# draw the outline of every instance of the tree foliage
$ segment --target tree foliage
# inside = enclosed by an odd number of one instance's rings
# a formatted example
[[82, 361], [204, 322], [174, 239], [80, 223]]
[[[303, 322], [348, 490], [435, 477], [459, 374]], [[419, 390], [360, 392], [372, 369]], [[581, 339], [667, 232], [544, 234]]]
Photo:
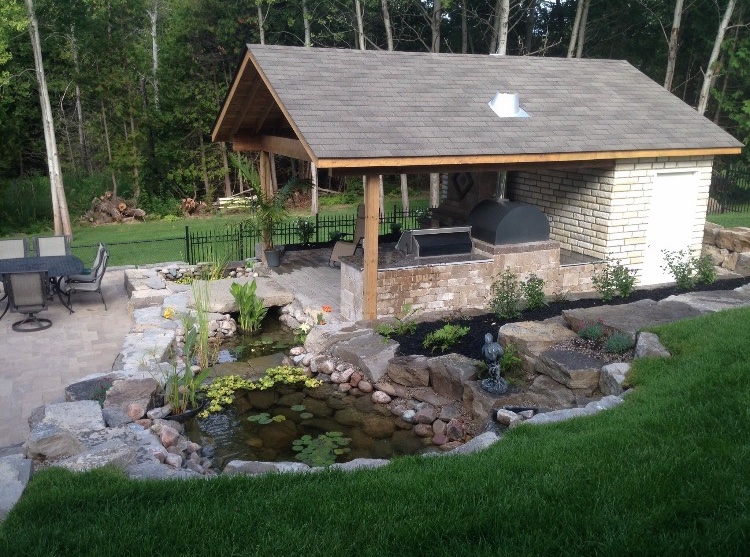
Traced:
[[[172, 196], [212, 197], [223, 191], [226, 168], [223, 146], [210, 143], [210, 131], [246, 43], [260, 43], [259, 13], [262, 19], [265, 43], [303, 46], [306, 29], [300, 0], [249, 0], [242, 2], [212, 0], [37, 0], [37, 11], [44, 42], [43, 49], [64, 172], [110, 176], [120, 195], [131, 196], [139, 192], [144, 199]], [[0, 178], [46, 173], [43, 141], [26, 21], [20, 0], [0, 2]], [[675, 0], [598, 0], [590, 3], [582, 57], [626, 59], [660, 84], [664, 81]], [[435, 20], [435, 0], [387, 0], [395, 50], [428, 51], [439, 26], [439, 51], [487, 54], [495, 49], [498, 0], [441, 0], [439, 17]], [[746, 142], [750, 137], [750, 37], [745, 21], [749, 14], [738, 6], [723, 48], [711, 102], [706, 115]], [[566, 56], [578, 3], [574, 0], [510, 0], [507, 48], [508, 55]], [[727, 0], [696, 0], [686, 3], [680, 30], [672, 92], [686, 102], [695, 106], [716, 32]], [[357, 20], [352, 0], [306, 0], [312, 47], [359, 48]], [[388, 49], [382, 0], [360, 0], [366, 49]], [[150, 12], [157, 10], [158, 76], [153, 74]], [[155, 103], [158, 82], [159, 104]]]

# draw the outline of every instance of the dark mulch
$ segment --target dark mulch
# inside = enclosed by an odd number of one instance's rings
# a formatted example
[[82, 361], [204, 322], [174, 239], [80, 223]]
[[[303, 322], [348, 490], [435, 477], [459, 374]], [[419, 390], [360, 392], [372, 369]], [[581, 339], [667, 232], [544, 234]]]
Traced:
[[[660, 300], [675, 294], [684, 294], [685, 290], [679, 290], [672, 286], [658, 288], [637, 290], [627, 299], [618, 298], [606, 304], [597, 298], [592, 298], [559, 302], [551, 302], [546, 306], [536, 310], [524, 311], [518, 319], [502, 320], [490, 313], [450, 320], [454, 324], [469, 327], [469, 333], [457, 344], [446, 352], [431, 352], [421, 345], [426, 335], [441, 328], [449, 320], [425, 321], [418, 323], [415, 333], [408, 335], [391, 335], [400, 345], [398, 351], [400, 355], [422, 354], [429, 356], [435, 356], [447, 353], [458, 353], [472, 358], [481, 359], [481, 351], [486, 333], [491, 333], [496, 338], [499, 327], [510, 322], [542, 320], [560, 315], [563, 310], [629, 303], [644, 299]], [[721, 279], [710, 285], [698, 285], [692, 291], [730, 290], [750, 283], [750, 277], [732, 279]]]

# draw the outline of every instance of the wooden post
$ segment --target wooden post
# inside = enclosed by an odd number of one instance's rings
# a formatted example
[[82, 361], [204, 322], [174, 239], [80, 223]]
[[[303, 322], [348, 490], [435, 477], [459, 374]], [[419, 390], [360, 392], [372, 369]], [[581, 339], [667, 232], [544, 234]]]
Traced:
[[437, 173], [430, 173], [430, 185], [429, 204], [430, 208], [435, 208], [439, 206], [440, 202], [440, 175]]
[[259, 171], [260, 185], [264, 196], [270, 198], [274, 195], [273, 188], [273, 178], [271, 164], [271, 153], [262, 150], [260, 153]]
[[318, 199], [318, 172], [315, 164], [311, 162], [310, 164], [311, 168], [311, 180], [312, 184], [311, 199], [311, 214], [316, 216], [319, 212]]
[[368, 175], [365, 184], [365, 223], [364, 246], [363, 307], [363, 319], [377, 319], [377, 281], [378, 257], [379, 198], [380, 184], [378, 175]]

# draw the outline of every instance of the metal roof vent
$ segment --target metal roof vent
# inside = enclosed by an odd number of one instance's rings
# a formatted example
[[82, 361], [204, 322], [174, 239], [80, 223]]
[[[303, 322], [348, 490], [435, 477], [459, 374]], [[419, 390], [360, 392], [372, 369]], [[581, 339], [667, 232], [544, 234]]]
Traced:
[[526, 118], [530, 116], [519, 106], [519, 95], [515, 93], [502, 93], [498, 92], [488, 104], [493, 111], [501, 118], [506, 118], [519, 117]]

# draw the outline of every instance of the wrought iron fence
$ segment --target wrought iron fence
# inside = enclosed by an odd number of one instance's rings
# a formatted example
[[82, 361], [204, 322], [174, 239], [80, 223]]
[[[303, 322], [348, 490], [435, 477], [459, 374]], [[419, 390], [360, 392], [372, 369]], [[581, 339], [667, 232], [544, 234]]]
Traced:
[[729, 212], [741, 212], [750, 211], [750, 168], [742, 165], [725, 165], [715, 164], [709, 194], [708, 214], [719, 214]]
[[[112, 267], [126, 265], [143, 265], [186, 260], [186, 236], [181, 236], [156, 239], [106, 243], [110, 255], [108, 266]], [[71, 252], [87, 264], [93, 261], [99, 244], [78, 244], [74, 243], [71, 248]]]
[[[249, 221], [245, 223], [232, 224], [216, 230], [203, 232], [192, 232], [186, 227], [184, 252], [187, 256], [187, 261], [192, 264], [205, 261], [239, 261], [256, 256], [256, 245], [261, 242], [259, 231]], [[319, 247], [333, 242], [340, 237], [352, 237], [356, 223], [356, 215], [316, 215], [291, 219], [276, 227], [273, 240], [275, 244], [290, 247]], [[409, 229], [417, 228], [425, 214], [425, 210], [414, 210], [407, 212], [395, 206], [392, 211], [388, 212], [380, 218], [379, 232], [381, 236]]]

